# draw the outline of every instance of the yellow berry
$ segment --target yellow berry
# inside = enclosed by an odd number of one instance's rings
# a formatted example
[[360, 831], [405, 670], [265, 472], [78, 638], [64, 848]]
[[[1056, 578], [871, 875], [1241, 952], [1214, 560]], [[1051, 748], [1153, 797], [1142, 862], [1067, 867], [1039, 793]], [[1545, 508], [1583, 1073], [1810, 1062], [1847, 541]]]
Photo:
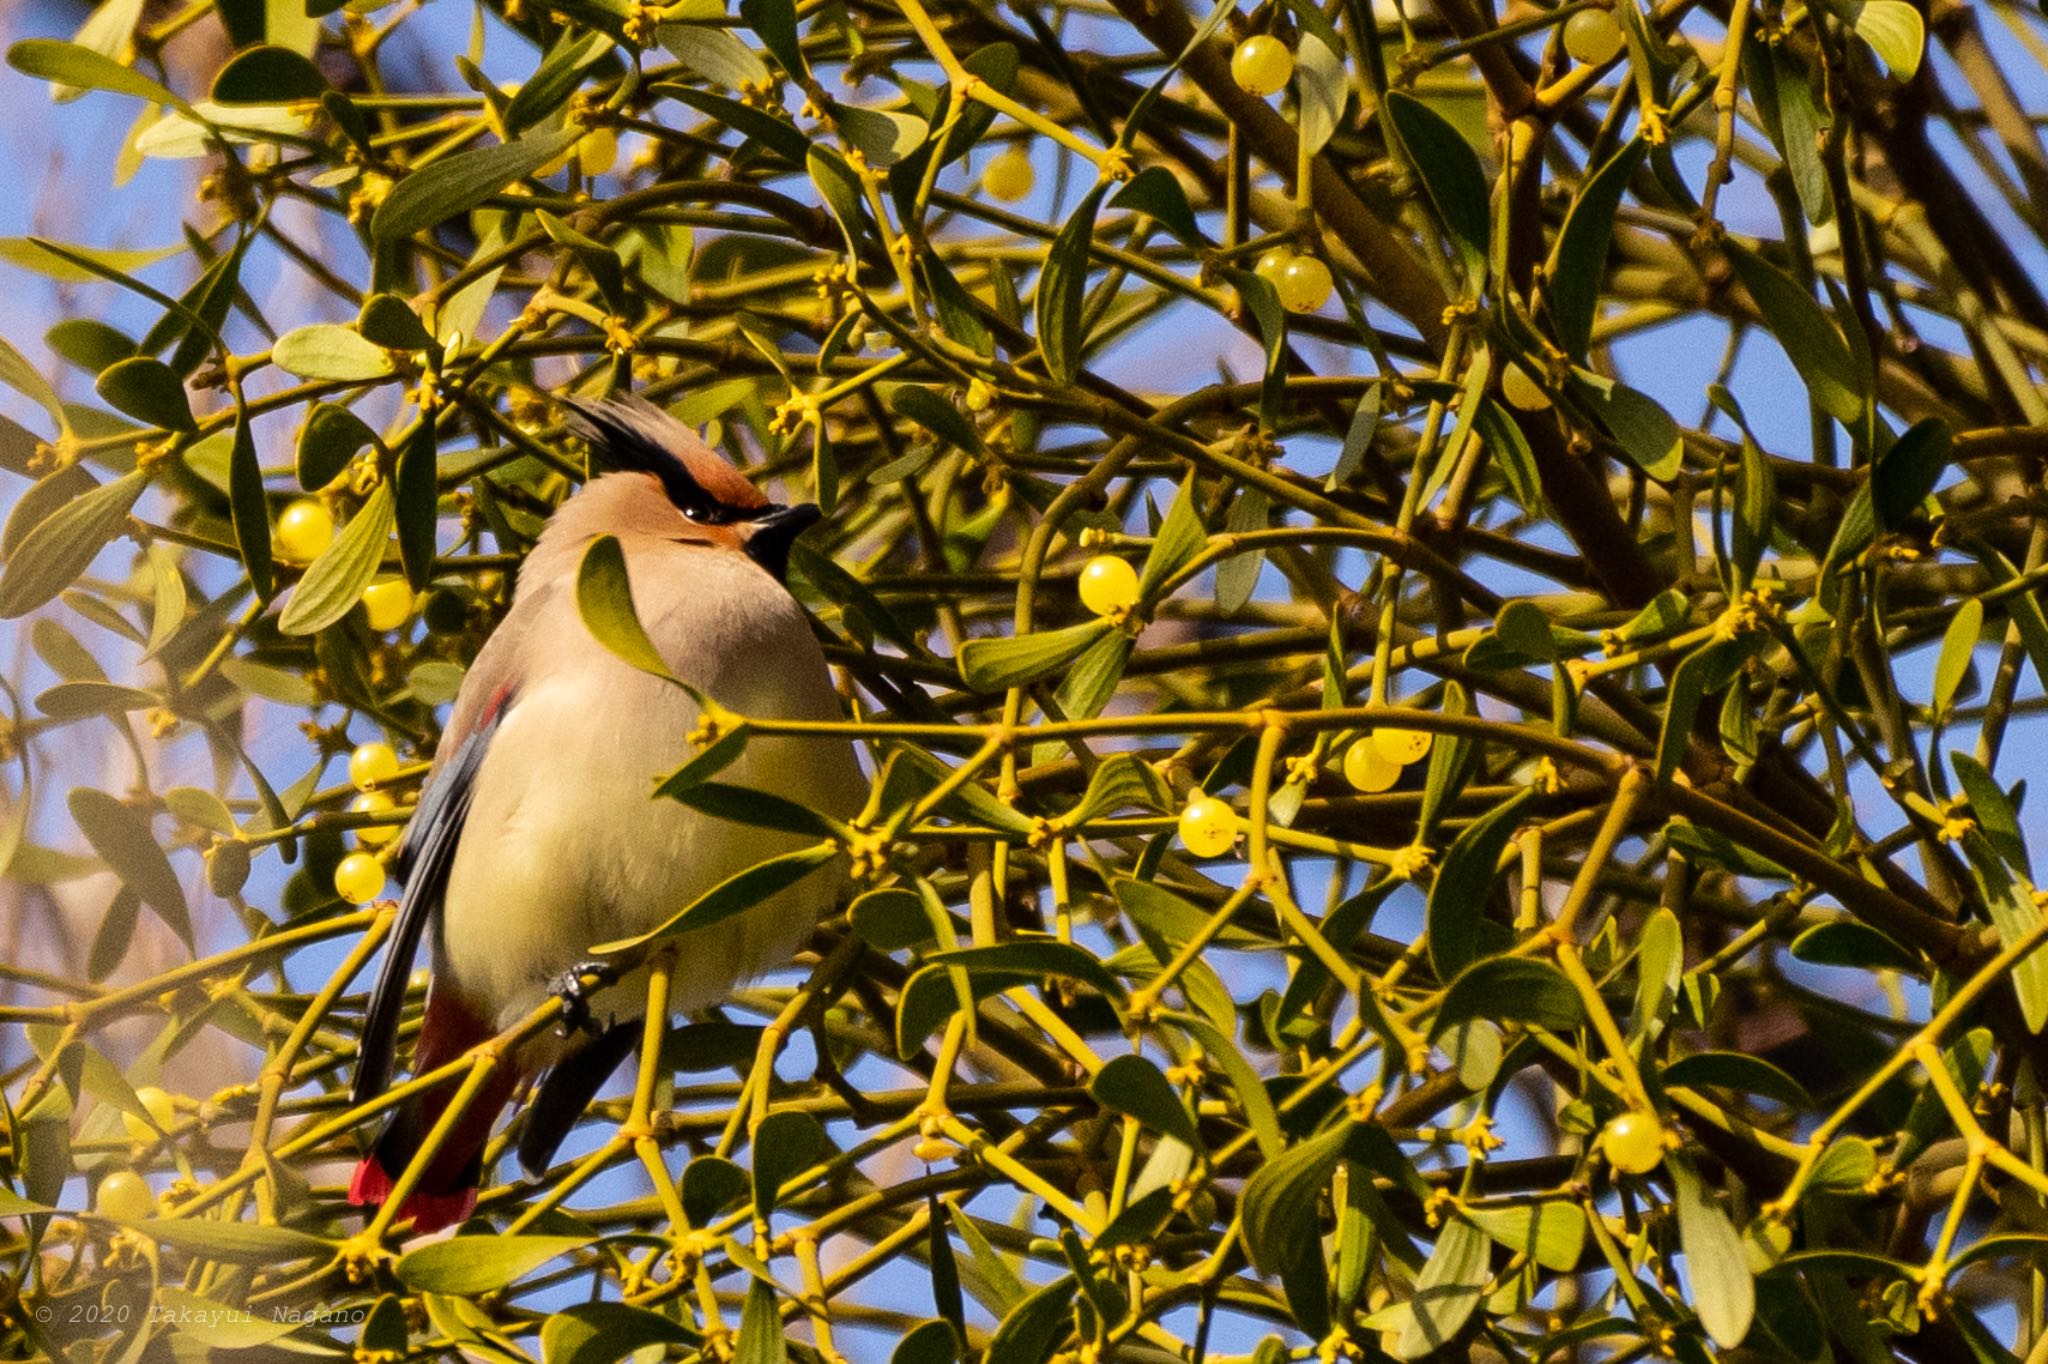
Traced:
[[1233, 847], [1238, 831], [1238, 819], [1231, 807], [1221, 800], [1199, 794], [1183, 808], [1178, 823], [1179, 837], [1188, 850], [1198, 856], [1207, 857], [1223, 855]]
[[1624, 1173], [1641, 1175], [1655, 1169], [1663, 1160], [1667, 1148], [1666, 1131], [1655, 1115], [1638, 1111], [1630, 1111], [1617, 1116], [1604, 1127], [1599, 1137], [1600, 1150], [1612, 1167]]
[[1329, 302], [1334, 290], [1331, 272], [1323, 261], [1312, 255], [1297, 255], [1286, 263], [1276, 287], [1282, 305], [1291, 312], [1311, 313], [1319, 310]]
[[370, 629], [381, 633], [399, 629], [412, 615], [413, 594], [408, 584], [402, 580], [393, 579], [374, 583], [365, 588], [361, 597]]
[[1093, 613], [1104, 616], [1129, 609], [1138, 600], [1139, 578], [1137, 572], [1127, 560], [1111, 555], [1102, 555], [1092, 559], [1083, 567], [1078, 586], [1080, 600]]
[[301, 563], [309, 563], [320, 555], [334, 539], [335, 525], [332, 514], [322, 502], [309, 498], [300, 498], [288, 505], [279, 518], [275, 536], [278, 549], [286, 559]]
[[1035, 185], [1035, 170], [1029, 154], [1020, 146], [1014, 144], [998, 152], [983, 170], [982, 187], [990, 197], [1002, 202], [1019, 202], [1029, 195]]
[[1392, 728], [1380, 728], [1373, 731], [1370, 736], [1373, 747], [1382, 758], [1400, 767], [1408, 766], [1426, 757], [1431, 747], [1433, 736], [1426, 731]]
[[334, 889], [341, 898], [351, 904], [366, 904], [377, 898], [384, 888], [386, 878], [383, 866], [374, 855], [359, 851], [347, 855], [337, 864], [334, 874]]
[[1567, 19], [1563, 31], [1563, 46], [1574, 61], [1587, 65], [1605, 64], [1619, 54], [1626, 42], [1623, 31], [1611, 12], [1603, 9], [1589, 9], [1576, 12]]
[[1381, 793], [1390, 789], [1399, 781], [1402, 769], [1400, 764], [1391, 761], [1384, 757], [1370, 738], [1359, 738], [1345, 752], [1342, 765], [1345, 778], [1356, 790], [1366, 793]]
[[1276, 247], [1263, 253], [1254, 266], [1254, 273], [1278, 291], [1285, 269], [1295, 258], [1295, 253], [1284, 247]]
[[[386, 814], [396, 809], [396, 800], [384, 791], [370, 791], [357, 796], [348, 807], [351, 812], [369, 814]], [[364, 847], [377, 847], [387, 844], [398, 835], [401, 826], [393, 824], [359, 826], [355, 831], [358, 843]]]
[[609, 128], [602, 127], [592, 131], [576, 144], [575, 152], [580, 173], [588, 179], [608, 173], [616, 163], [618, 152], [618, 140], [615, 132]]
[[158, 1206], [155, 1194], [140, 1176], [130, 1170], [114, 1170], [102, 1178], [95, 1193], [95, 1210], [102, 1216], [124, 1221], [137, 1221], [152, 1217]]
[[1533, 412], [1549, 408], [1552, 404], [1548, 395], [1531, 375], [1519, 365], [1510, 364], [1503, 373], [1501, 385], [1502, 395], [1510, 405], [1520, 410]]
[[349, 756], [348, 766], [350, 781], [358, 790], [367, 791], [395, 777], [399, 769], [398, 756], [390, 745], [379, 740], [358, 745]]
[[140, 1143], [156, 1141], [160, 1130], [168, 1130], [177, 1118], [173, 1100], [167, 1092], [157, 1086], [141, 1086], [134, 1092], [151, 1119], [148, 1123], [136, 1114], [124, 1112], [122, 1116], [123, 1129], [130, 1141]]
[[1235, 50], [1231, 62], [1232, 77], [1242, 90], [1260, 97], [1270, 96], [1283, 88], [1293, 73], [1295, 56], [1279, 39], [1266, 35], [1256, 35], [1243, 40]]
[[978, 413], [987, 411], [994, 402], [994, 390], [986, 381], [978, 377], [970, 381], [965, 396], [965, 405], [970, 411]]

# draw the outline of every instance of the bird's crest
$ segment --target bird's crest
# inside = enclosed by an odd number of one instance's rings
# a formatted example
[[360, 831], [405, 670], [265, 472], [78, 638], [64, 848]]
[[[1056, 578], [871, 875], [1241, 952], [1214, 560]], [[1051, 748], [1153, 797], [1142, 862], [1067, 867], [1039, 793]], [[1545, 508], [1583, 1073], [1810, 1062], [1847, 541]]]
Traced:
[[767, 498], [744, 475], [685, 424], [642, 397], [630, 394], [599, 401], [563, 397], [559, 400], [570, 410], [569, 429], [589, 441], [594, 458], [614, 469], [649, 473], [659, 480], [670, 501], [687, 513], [724, 512], [700, 518], [708, 520], [742, 519], [769, 506]]

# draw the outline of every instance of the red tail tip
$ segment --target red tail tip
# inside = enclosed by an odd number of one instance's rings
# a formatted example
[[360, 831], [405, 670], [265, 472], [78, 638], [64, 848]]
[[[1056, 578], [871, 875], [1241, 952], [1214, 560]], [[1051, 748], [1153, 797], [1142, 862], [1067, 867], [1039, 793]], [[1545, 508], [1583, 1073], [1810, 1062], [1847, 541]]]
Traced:
[[[477, 1200], [477, 1192], [473, 1187], [442, 1193], [413, 1192], [399, 1210], [399, 1216], [412, 1219], [414, 1233], [423, 1234], [438, 1231], [461, 1222], [473, 1211]], [[374, 1156], [364, 1158], [356, 1167], [348, 1192], [349, 1203], [357, 1207], [381, 1207], [391, 1195], [395, 1181]]]

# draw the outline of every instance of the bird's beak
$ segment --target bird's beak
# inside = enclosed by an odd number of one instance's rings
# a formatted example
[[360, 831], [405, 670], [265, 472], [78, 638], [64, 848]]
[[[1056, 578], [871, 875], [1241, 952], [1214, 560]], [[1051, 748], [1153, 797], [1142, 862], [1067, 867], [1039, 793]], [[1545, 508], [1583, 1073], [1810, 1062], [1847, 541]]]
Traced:
[[791, 506], [774, 507], [752, 520], [745, 548], [747, 554], [779, 581], [785, 580], [790, 549], [798, 535], [821, 519], [823, 514], [815, 504], [803, 503]]

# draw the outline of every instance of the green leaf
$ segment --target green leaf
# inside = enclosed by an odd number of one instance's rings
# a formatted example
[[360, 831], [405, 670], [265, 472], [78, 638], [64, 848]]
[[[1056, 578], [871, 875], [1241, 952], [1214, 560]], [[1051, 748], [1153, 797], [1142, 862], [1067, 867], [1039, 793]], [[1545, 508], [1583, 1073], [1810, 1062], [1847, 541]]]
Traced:
[[890, 1364], [954, 1364], [959, 1357], [959, 1338], [952, 1322], [945, 1320], [927, 1320], [913, 1327], [901, 1337], [891, 1353]]
[[380, 483], [327, 549], [308, 567], [279, 618], [279, 630], [286, 635], [312, 635], [343, 618], [357, 603], [380, 568], [396, 523], [390, 483]]
[[164, 1318], [180, 1338], [213, 1351], [235, 1351], [261, 1348], [299, 1329], [302, 1324], [290, 1314], [274, 1313], [259, 1317], [244, 1308], [164, 1284], [157, 1294]]
[[1672, 1062], [1664, 1068], [1661, 1079], [1667, 1087], [1699, 1088], [1703, 1087], [1729, 1089], [1766, 1098], [1798, 1111], [1811, 1109], [1813, 1098], [1795, 1079], [1770, 1062], [1748, 1053], [1708, 1050]]
[[789, 1354], [785, 1330], [772, 1287], [757, 1278], [751, 1281], [743, 1310], [739, 1335], [732, 1354], [733, 1364], [786, 1364]]
[[771, 73], [759, 56], [729, 29], [698, 24], [664, 24], [657, 29], [657, 40], [678, 62], [702, 79], [736, 93], [750, 86], [768, 86], [771, 82]]
[[1262, 1273], [1277, 1273], [1288, 1259], [1295, 1243], [1320, 1240], [1317, 1208], [1322, 1194], [1352, 1134], [1352, 1124], [1342, 1121], [1319, 1134], [1301, 1142], [1258, 1167], [1246, 1183], [1240, 1202], [1245, 1250], [1254, 1267]]
[[601, 956], [621, 952], [714, 924], [755, 907], [801, 881], [840, 853], [836, 843], [823, 843], [770, 858], [721, 881], [654, 930], [636, 936], [599, 944], [590, 949]]
[[1119, 188], [1107, 205], [1112, 209], [1142, 214], [1153, 219], [1184, 244], [1199, 250], [1206, 245], [1185, 191], [1176, 177], [1164, 166], [1155, 164], [1146, 167]]
[[1731, 554], [1736, 592], [1746, 591], [1752, 581], [1770, 540], [1776, 501], [1775, 478], [1768, 460], [1745, 432], [1742, 444], [1742, 462], [1736, 488]]
[[1963, 600], [1956, 609], [1946, 629], [1934, 670], [1932, 706], [1938, 718], [1944, 720], [1948, 718], [1957, 694], [1967, 674], [1983, 629], [1985, 610], [1981, 599], [1973, 597]]
[[149, 474], [137, 472], [102, 486], [89, 489], [41, 518], [13, 546], [0, 579], [0, 618], [15, 619], [47, 603], [82, 575], [102, 549], [128, 528], [130, 510], [149, 481]]
[[13, 44], [7, 52], [7, 63], [24, 74], [65, 86], [130, 95], [156, 105], [168, 105], [190, 115], [192, 107], [166, 87], [106, 55], [71, 42], [49, 39], [27, 39]]
[[739, 9], [740, 17], [758, 36], [790, 77], [800, 82], [809, 78], [809, 70], [801, 49], [794, 0], [742, 0]]
[[1207, 534], [1196, 501], [1196, 482], [1192, 473], [1180, 486], [1154, 538], [1139, 574], [1139, 597], [1147, 601], [1206, 546]]
[[95, 376], [114, 364], [137, 355], [137, 342], [117, 329], [92, 318], [71, 318], [53, 325], [45, 335], [45, 342], [53, 352]]
[[849, 254], [859, 255], [861, 241], [866, 234], [866, 216], [859, 177], [842, 155], [829, 147], [813, 146], [806, 151], [805, 162], [811, 180], [841, 229]]
[[402, 1255], [392, 1269], [398, 1280], [414, 1290], [450, 1295], [471, 1296], [497, 1291], [546, 1264], [590, 1244], [590, 1236], [494, 1235], [458, 1237], [419, 1247]]
[[961, 647], [957, 664], [966, 686], [979, 693], [997, 692], [1039, 681], [1058, 672], [1114, 628], [1108, 620], [1096, 619], [1057, 630], [1010, 638], [985, 638], [966, 641]]
[[932, 954], [928, 959], [931, 964], [959, 968], [971, 977], [984, 972], [999, 976], [1033, 979], [1056, 976], [1078, 981], [1119, 1002], [1126, 996], [1123, 986], [1101, 962], [1080, 945], [1049, 938], [1031, 937], [988, 945], [953, 949]]
[[1857, 7], [1852, 25], [1855, 31], [1885, 63], [1895, 79], [1903, 82], [1915, 79], [1925, 46], [1925, 23], [1919, 11], [1905, 0], [1863, 0]]
[[1467, 968], [1480, 953], [1480, 926], [1497, 877], [1498, 863], [1514, 833], [1521, 810], [1534, 796], [1534, 788], [1524, 788], [1465, 827], [1447, 850], [1426, 902], [1426, 938], [1432, 966], [1440, 980], [1448, 981]]
[[314, 1258], [329, 1260], [338, 1248], [327, 1240], [284, 1227], [211, 1220], [153, 1219], [127, 1224], [160, 1245], [175, 1247], [206, 1259], [237, 1265], [279, 1265]]
[[[2009, 948], [2034, 930], [2043, 912], [2034, 899], [2034, 888], [2026, 879], [2007, 867], [1988, 838], [1981, 831], [1971, 830], [1960, 842], [1973, 878], [2002, 943]], [[2024, 958], [2013, 967], [2011, 981], [2029, 1032], [2039, 1032], [2048, 1022], [2048, 953], [2035, 951]]]
[[1114, 753], [1097, 766], [1081, 799], [1061, 818], [1064, 825], [1073, 827], [1117, 810], [1136, 807], [1163, 813], [1173, 808], [1172, 794], [1162, 778], [1149, 764], [1130, 753]]
[[701, 1155], [690, 1160], [684, 1171], [680, 1192], [685, 1214], [692, 1227], [703, 1228], [713, 1219], [739, 1201], [750, 1189], [748, 1175], [732, 1162], [716, 1155]]
[[421, 417], [400, 453], [397, 462], [393, 505], [400, 557], [407, 582], [415, 592], [426, 590], [432, 577], [439, 492], [435, 429], [431, 417]]
[[917, 384], [906, 383], [897, 387], [889, 397], [889, 409], [926, 428], [953, 447], [971, 454], [980, 454], [984, 449], [983, 442], [973, 423], [950, 402], [933, 389]]
[[1269, 1162], [1279, 1156], [1285, 1148], [1285, 1138], [1275, 1106], [1262, 1078], [1238, 1048], [1225, 1030], [1201, 1019], [1187, 1018], [1180, 1023], [1202, 1045], [1208, 1058], [1220, 1067], [1236, 1094], [1247, 1124], [1254, 1135], [1261, 1157]]
[[812, 806], [751, 787], [699, 779], [677, 789], [667, 782], [656, 792], [691, 808], [724, 820], [813, 839], [835, 837], [840, 828]]
[[1845, 339], [1810, 292], [1751, 250], [1732, 240], [1723, 243], [1731, 264], [1763, 316], [1766, 326], [1788, 355], [1817, 405], [1848, 427], [1856, 425], [1866, 407], [1865, 383]]
[[1416, 97], [1401, 91], [1389, 91], [1383, 107], [1398, 136], [1412, 169], [1421, 181], [1464, 264], [1469, 282], [1475, 284], [1482, 278], [1488, 253], [1490, 231], [1489, 184], [1475, 151], [1451, 123]]
[[542, 1355], [548, 1364], [613, 1364], [652, 1346], [699, 1344], [699, 1337], [688, 1328], [660, 1313], [618, 1302], [585, 1302], [549, 1313], [540, 1330]]
[[1466, 1205], [1463, 1210], [1464, 1216], [1511, 1252], [1526, 1255], [1545, 1268], [1562, 1273], [1577, 1269], [1587, 1233], [1586, 1217], [1580, 1205], [1560, 1198], [1543, 1200], [1502, 1205]]
[[1338, 458], [1325, 482], [1325, 492], [1349, 485], [1362, 465], [1378, 426], [1382, 402], [1382, 384], [1375, 379], [1366, 389], [1357, 402]]
[[687, 105], [739, 133], [757, 146], [798, 167], [804, 166], [812, 143], [800, 129], [766, 112], [724, 97], [671, 82], [661, 82], [652, 87], [653, 92]]
[[885, 169], [902, 161], [927, 140], [931, 129], [925, 120], [912, 114], [870, 108], [834, 102], [829, 107], [829, 113], [841, 137], [872, 166]]
[[246, 410], [238, 410], [234, 429], [230, 467], [230, 493], [231, 515], [237, 547], [253, 588], [259, 599], [267, 603], [276, 592], [271, 542], [272, 533], [262, 475]]
[[888, 887], [866, 892], [855, 899], [849, 909], [849, 920], [856, 934], [874, 948], [886, 952], [918, 947], [933, 941], [936, 936], [932, 921], [927, 917], [922, 897], [901, 887]]
[[1062, 713], [1070, 719], [1085, 719], [1095, 717], [1108, 702], [1122, 676], [1136, 641], [1123, 630], [1112, 630], [1101, 637], [1076, 659], [1057, 692], [1057, 702]]
[[1464, 1326], [1480, 1302], [1490, 1275], [1490, 1252], [1487, 1234], [1462, 1216], [1446, 1217], [1431, 1255], [1417, 1279], [1413, 1296], [1407, 1304], [1411, 1312], [1392, 1349], [1396, 1359], [1417, 1360], [1448, 1344]]
[[393, 293], [376, 293], [367, 298], [357, 320], [356, 331], [365, 339], [382, 348], [411, 352], [423, 351], [435, 346], [435, 339], [410, 304]]
[[990, 1340], [985, 1358], [992, 1364], [1044, 1364], [1070, 1330], [1072, 1304], [1079, 1288], [1073, 1276], [1068, 1275], [1033, 1291], [1005, 1315]]
[[1614, 220], [1626, 187], [1649, 146], [1638, 136], [1620, 150], [1583, 184], [1569, 211], [1556, 242], [1545, 279], [1547, 306], [1555, 335], [1569, 360], [1582, 361], [1589, 345], [1606, 268]]
[[508, 136], [515, 136], [553, 116], [582, 82], [584, 72], [614, 47], [611, 37], [599, 29], [589, 28], [579, 32], [567, 29], [532, 74], [519, 87], [500, 113], [500, 121]]
[[0, 338], [0, 383], [4, 383], [42, 406], [60, 431], [69, 431], [69, 420], [62, 403], [47, 379], [10, 344]]
[[623, 548], [616, 536], [603, 535], [592, 541], [581, 562], [577, 575], [576, 596], [580, 613], [591, 634], [615, 656], [641, 670], [668, 680], [674, 680], [672, 672], [645, 632], [635, 609]]
[[284, 47], [259, 45], [237, 52], [216, 74], [210, 94], [212, 101], [223, 104], [279, 104], [321, 99], [331, 88], [317, 66], [308, 57]]
[[2015, 870], [2025, 876], [2031, 876], [2030, 861], [2027, 844], [2021, 832], [2014, 803], [1988, 770], [1971, 755], [1957, 752], [1951, 754], [1951, 764], [1976, 823], [1995, 851]]
[[818, 1162], [830, 1148], [824, 1130], [815, 1117], [801, 1110], [770, 1113], [761, 1123], [753, 1138], [754, 1162], [752, 1186], [756, 1214], [765, 1219], [777, 1205], [780, 1190], [796, 1176]]
[[1561, 971], [1545, 962], [1524, 958], [1496, 957], [1478, 961], [1450, 983], [1429, 1034], [1434, 1039], [1465, 1019], [1484, 1018], [1497, 1023], [1522, 1022], [1558, 1032], [1573, 1029], [1584, 1021], [1583, 1007], [1576, 991]]
[[135, 356], [108, 367], [96, 378], [95, 392], [118, 411], [152, 427], [193, 434], [197, 428], [183, 381], [170, 366], [150, 356]]
[[1175, 1140], [1197, 1153], [1206, 1149], [1195, 1122], [1166, 1076], [1152, 1062], [1136, 1054], [1115, 1056], [1100, 1069], [1089, 1083], [1089, 1093], [1101, 1106], [1132, 1118], [1148, 1129]]
[[1817, 925], [1801, 933], [1789, 946], [1795, 959], [1817, 965], [1840, 966], [1860, 970], [1915, 971], [1919, 965], [1913, 955], [1876, 930], [1850, 919]]
[[399, 182], [372, 216], [370, 231], [375, 242], [390, 243], [432, 228], [446, 219], [480, 205], [518, 179], [525, 178], [570, 149], [586, 130], [572, 126], [553, 130], [537, 130], [516, 141], [455, 153], [415, 171]]
[[1876, 458], [1869, 483], [1872, 510], [1878, 531], [1892, 531], [1906, 523], [1921, 507], [1952, 459], [1952, 439], [1947, 425], [1940, 418], [1926, 418], [1906, 430]]
[[1645, 922], [1640, 933], [1637, 957], [1637, 983], [1635, 1036], [1656, 1035], [1674, 1001], [1682, 979], [1684, 963], [1684, 945], [1682, 928], [1676, 915], [1667, 907], [1660, 906]]
[[1568, 384], [1572, 397], [1593, 413], [1629, 459], [1650, 477], [1664, 483], [1674, 479], [1682, 466], [1683, 450], [1680, 428], [1659, 402], [1619, 381], [1582, 369], [1574, 369]]
[[66, 801], [73, 819], [100, 858], [164, 920], [190, 950], [194, 943], [188, 905], [180, 879], [154, 836], [146, 818], [110, 794], [82, 786], [71, 791]]
[[1869, 1141], [1857, 1136], [1841, 1136], [1831, 1142], [1823, 1152], [1810, 1177], [1810, 1183], [1814, 1188], [1836, 1194], [1859, 1195], [1869, 1192], [1868, 1186], [1877, 1172], [1878, 1164], [1875, 1150]]
[[1748, 1333], [1755, 1307], [1755, 1289], [1740, 1234], [1719, 1203], [1694, 1170], [1689, 1159], [1674, 1153], [1665, 1160], [1675, 1187], [1680, 1243], [1685, 1256], [1686, 1276], [1700, 1320], [1712, 1340], [1723, 1349], [1735, 1349]]
[[277, 366], [302, 379], [339, 382], [368, 382], [389, 377], [396, 373], [395, 363], [386, 349], [369, 340], [350, 327], [337, 324], [323, 323], [299, 327], [282, 335], [272, 346], [271, 359]]
[[1255, 272], [1222, 267], [1219, 272], [1235, 289], [1254, 317], [1262, 347], [1263, 358], [1258, 422], [1262, 431], [1272, 431], [1282, 419], [1285, 402], [1285, 361], [1288, 332], [1287, 313], [1274, 286]]
[[1095, 216], [1108, 187], [1107, 182], [1095, 185], [1083, 198], [1048, 247], [1036, 294], [1036, 323], [1040, 347], [1049, 378], [1056, 386], [1074, 385], [1081, 370], [1083, 310]]
[[1300, 137], [1308, 154], [1319, 152], [1338, 128], [1350, 92], [1343, 57], [1317, 34], [1304, 32], [1297, 46], [1294, 80], [1298, 104], [1297, 119]]
[[296, 470], [300, 488], [310, 492], [324, 488], [345, 471], [358, 452], [376, 440], [374, 432], [350, 410], [335, 404], [315, 403], [309, 412], [297, 447]]
[[1689, 746], [1698, 709], [1719, 669], [1719, 644], [1709, 644], [1694, 650], [1683, 658], [1673, 672], [1668, 689], [1654, 766], [1655, 779], [1660, 784], [1668, 782], [1682, 763]]

